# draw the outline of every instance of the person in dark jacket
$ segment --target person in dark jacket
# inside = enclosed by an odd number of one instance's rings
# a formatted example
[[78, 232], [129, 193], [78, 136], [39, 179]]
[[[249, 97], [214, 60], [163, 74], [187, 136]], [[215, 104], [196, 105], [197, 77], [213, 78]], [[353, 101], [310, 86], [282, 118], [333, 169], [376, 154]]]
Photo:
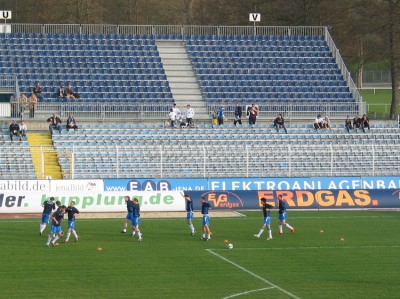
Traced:
[[287, 133], [287, 130], [284, 124], [284, 119], [282, 115], [283, 114], [278, 114], [278, 115], [274, 121], [274, 126], [276, 129], [278, 133], [279, 131], [279, 129], [282, 128], [284, 129], [285, 133]]
[[370, 128], [369, 119], [366, 114], [363, 114], [362, 118], [361, 119], [361, 128], [364, 133], [365, 133], [365, 128], [367, 127], [370, 132]]
[[350, 130], [354, 129], [353, 128], [351, 120], [348, 115], [347, 118], [345, 121], [345, 127], [348, 133], [350, 133]]
[[66, 127], [67, 131], [69, 131], [69, 129], [74, 129], [75, 131], [79, 128], [78, 127], [74, 118], [73, 114], [71, 114], [73, 113], [69, 114], [69, 116], [67, 120]]
[[242, 108], [239, 103], [236, 103], [236, 105], [234, 113], [234, 125], [236, 126], [237, 123], [241, 125], [242, 123], [241, 119], [242, 117]]
[[359, 114], [357, 114], [355, 118], [353, 120], [353, 127], [356, 132], [358, 131], [356, 130], [361, 128], [361, 117], [360, 119]]
[[60, 135], [62, 131], [61, 124], [62, 122], [60, 118], [55, 114], [53, 114], [53, 116], [47, 119], [47, 122], [49, 122], [49, 128], [50, 134], [53, 134], [53, 130], [55, 129], [59, 131]]
[[13, 141], [13, 136], [18, 136], [20, 141], [21, 139], [21, 135], [19, 130], [19, 126], [14, 119], [13, 121], [10, 125], [9, 128], [11, 141]]

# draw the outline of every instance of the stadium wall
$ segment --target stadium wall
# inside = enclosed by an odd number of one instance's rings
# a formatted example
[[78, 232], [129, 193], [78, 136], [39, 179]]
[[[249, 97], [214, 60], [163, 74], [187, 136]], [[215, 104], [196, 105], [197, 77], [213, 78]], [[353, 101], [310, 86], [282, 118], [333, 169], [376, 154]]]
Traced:
[[362, 178], [343, 177], [339, 178], [306, 178], [272, 179], [259, 178], [249, 179], [185, 179], [165, 181], [145, 180], [0, 180], [0, 213], [40, 213], [42, 209], [42, 202], [52, 196], [66, 206], [73, 200], [81, 212], [124, 212], [125, 208], [124, 196], [139, 197], [142, 211], [185, 211], [185, 202], [183, 196], [184, 192], [189, 194], [194, 200], [194, 209], [200, 209], [200, 197], [205, 196], [211, 203], [212, 209], [258, 209], [260, 205], [260, 198], [265, 197], [270, 204], [277, 208], [276, 196], [282, 194], [290, 209], [361, 209], [400, 208], [400, 177], [366, 177]]

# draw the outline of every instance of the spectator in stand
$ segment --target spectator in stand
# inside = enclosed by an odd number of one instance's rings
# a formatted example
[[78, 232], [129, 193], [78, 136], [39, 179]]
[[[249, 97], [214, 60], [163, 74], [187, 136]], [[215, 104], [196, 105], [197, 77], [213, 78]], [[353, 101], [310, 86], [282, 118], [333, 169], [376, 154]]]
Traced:
[[176, 117], [180, 118], [181, 114], [181, 112], [179, 108], [177, 107], [176, 103], [174, 103], [172, 108], [173, 110], [173, 112], [175, 112]]
[[237, 101], [234, 113], [234, 125], [236, 126], [237, 123], [241, 125], [242, 125], [242, 120], [241, 122], [242, 114], [242, 108], [238, 102]]
[[33, 87], [33, 92], [37, 98], [38, 100], [42, 101], [43, 99], [42, 92], [42, 88], [38, 82], [36, 85], [36, 86]]
[[350, 130], [354, 129], [353, 128], [351, 119], [350, 119], [348, 115], [345, 121], [345, 127], [348, 133], [350, 133]]
[[321, 114], [318, 114], [317, 117], [314, 122], [314, 127], [316, 130], [323, 129], [324, 127], [324, 120], [321, 116]]
[[222, 106], [218, 109], [217, 114], [218, 125], [222, 125], [224, 124], [225, 114], [224, 116], [224, 111], [225, 107], [223, 106]]
[[171, 108], [169, 113], [169, 117], [170, 123], [171, 128], [174, 128], [175, 127], [176, 119], [176, 113], [173, 108]]
[[329, 115], [325, 115], [323, 123], [324, 128], [326, 129], [330, 129], [331, 127], [331, 122], [328, 116]]
[[211, 124], [213, 125], [217, 125], [218, 123], [218, 113], [216, 108], [214, 108], [213, 113], [211, 115], [212, 120]]
[[62, 131], [61, 124], [62, 122], [60, 118], [55, 114], [53, 114], [53, 116], [47, 119], [47, 122], [49, 122], [49, 128], [50, 134], [53, 134], [53, 130], [55, 129], [59, 131], [60, 135]]
[[20, 111], [22, 115], [21, 114], [21, 118], [25, 110], [26, 109], [28, 108], [28, 104], [29, 100], [28, 99], [23, 92], [22, 94], [21, 92], [19, 100], [20, 104]]
[[187, 105], [186, 118], [187, 126], [190, 127], [188, 128], [193, 127], [193, 121], [194, 113], [194, 109], [189, 105]]
[[12, 95], [10, 98], [11, 112], [11, 117], [14, 118], [19, 116], [19, 112], [18, 114], [19, 108], [19, 100], [17, 96], [16, 95]]
[[22, 120], [19, 125], [19, 130], [20, 134], [22, 137], [26, 137], [27, 127], [26, 125]]
[[278, 115], [274, 121], [274, 126], [276, 129], [278, 133], [279, 131], [279, 129], [282, 128], [284, 129], [285, 133], [287, 133], [287, 130], [284, 124], [284, 119], [282, 115], [283, 114], [278, 114]]
[[360, 119], [359, 114], [357, 114], [355, 118], [353, 120], [353, 127], [356, 132], [358, 131], [356, 130], [361, 128], [361, 117]]
[[71, 99], [75, 99], [75, 96], [71, 85], [68, 85], [67, 89], [66, 90], [66, 98]]
[[17, 121], [13, 120], [9, 127], [11, 141], [13, 141], [13, 136], [18, 136], [19, 138], [20, 141], [21, 139], [21, 135], [19, 131], [19, 125], [15, 122]]
[[366, 114], [363, 114], [361, 121], [361, 128], [364, 133], [365, 133], [365, 128], [367, 127], [370, 132], [370, 128], [369, 119]]
[[69, 129], [74, 129], [75, 131], [79, 128], [78, 127], [74, 118], [73, 114], [71, 113], [70, 113], [68, 118], [67, 121], [66, 126], [66, 130], [69, 131]]
[[63, 85], [61, 85], [59, 89], [58, 87], [57, 93], [57, 97], [60, 99], [66, 98], [67, 95], [65, 89]]
[[258, 115], [258, 107], [253, 103], [251, 107], [248, 107], [247, 112], [248, 117], [249, 115], [249, 123], [250, 125], [254, 125], [256, 124], [256, 120]]
[[35, 111], [37, 107], [38, 101], [38, 99], [34, 92], [33, 92], [29, 98], [29, 109], [30, 111], [29, 116], [30, 118], [34, 118], [35, 114]]

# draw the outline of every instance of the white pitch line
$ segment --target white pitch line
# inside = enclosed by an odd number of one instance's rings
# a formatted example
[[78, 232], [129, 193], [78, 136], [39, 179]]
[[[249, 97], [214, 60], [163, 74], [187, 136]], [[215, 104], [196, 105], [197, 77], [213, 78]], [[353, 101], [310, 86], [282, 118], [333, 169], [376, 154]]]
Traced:
[[[362, 246], [319, 246], [299, 247], [286, 247], [266, 248], [237, 248], [236, 246], [235, 251], [240, 250], [300, 250], [305, 249], [303, 250], [314, 249], [351, 249], [366, 248], [364, 249], [373, 248], [400, 248], [400, 245], [366, 245]], [[212, 250], [217, 251], [222, 250], [226, 251], [226, 249], [223, 249], [219, 248], [217, 249], [206, 249], [208, 250]]]
[[270, 289], [272, 289], [275, 287], [269, 287], [265, 288], [253, 290], [248, 291], [235, 294], [231, 295], [227, 297], [222, 298], [225, 299], [237, 297], [242, 295], [246, 295], [247, 294], [256, 292]]
[[276, 288], [282, 292], [288, 295], [289, 297], [297, 299], [301, 299], [295, 295], [276, 285], [262, 277], [258, 275], [228, 259], [214, 252], [210, 249], [206, 249], [208, 252], [218, 257], [228, 263], [245, 272], [269, 285], [274, 288]]
[[234, 213], [241, 217], [248, 217], [246, 215], [241, 213], [237, 211], [234, 211]]

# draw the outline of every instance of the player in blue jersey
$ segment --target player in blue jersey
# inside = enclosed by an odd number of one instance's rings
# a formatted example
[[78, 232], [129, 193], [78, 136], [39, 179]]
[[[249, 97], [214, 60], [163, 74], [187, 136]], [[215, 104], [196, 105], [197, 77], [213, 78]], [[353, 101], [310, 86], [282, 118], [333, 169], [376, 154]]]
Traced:
[[122, 229], [121, 233], [126, 233], [127, 229], [127, 226], [129, 221], [131, 222], [133, 218], [132, 211], [133, 213], [133, 202], [131, 201], [129, 196], [125, 196], [124, 199], [126, 203], [127, 207], [127, 214], [125, 218], [125, 221], [123, 227], [123, 231]]
[[285, 226], [289, 229], [290, 229], [293, 234], [294, 232], [294, 228], [287, 223], [286, 222], [287, 218], [286, 205], [285, 201], [282, 199], [282, 195], [280, 193], [278, 196], [279, 208], [279, 212], [278, 210], [279, 215], [278, 218], [280, 222], [279, 227], [279, 234], [283, 234], [283, 226]]
[[135, 236], [136, 233], [138, 237], [138, 241], [142, 241], [142, 235], [139, 228], [140, 222], [140, 207], [138, 198], [134, 198], [133, 201], [133, 209], [132, 216], [133, 214], [132, 223], [132, 229], [133, 231], [132, 236]]
[[53, 211], [55, 210], [54, 197], [50, 197], [50, 199], [43, 202], [42, 207], [44, 208], [42, 213], [42, 217], [40, 227], [39, 235], [43, 235], [42, 234], [50, 220], [50, 216]]
[[207, 241], [211, 239], [211, 232], [209, 227], [210, 223], [209, 209], [211, 208], [210, 204], [206, 201], [206, 197], [204, 196], [201, 197], [201, 202], [202, 206], [201, 209], [201, 213], [203, 217], [202, 221], [203, 233], [201, 239]]
[[186, 207], [187, 215], [186, 220], [187, 218], [187, 223], [191, 231], [191, 235], [193, 236], [194, 235], [196, 231], [192, 222], [193, 220], [194, 213], [193, 210], [193, 201], [191, 197], [187, 194], [184, 195], [184, 196], [186, 203]]
[[261, 235], [264, 231], [266, 227], [268, 230], [269, 238], [268, 236], [267, 240], [272, 240], [272, 233], [270, 225], [271, 223], [270, 209], [272, 208], [272, 205], [266, 203], [267, 199], [265, 198], [261, 198], [263, 215], [264, 217], [263, 224], [258, 234], [254, 234], [255, 237], [260, 238]]
[[53, 212], [52, 219], [51, 229], [46, 245], [47, 247], [54, 246], [55, 246], [55, 243], [62, 235], [61, 223], [64, 218], [64, 215], [66, 208], [64, 205], [60, 207], [61, 208], [54, 213]]
[[75, 206], [75, 201], [71, 201], [70, 205], [67, 207], [66, 211], [68, 215], [68, 230], [67, 234], [66, 239], [63, 243], [67, 243], [69, 240], [71, 233], [73, 234], [75, 238], [75, 242], [78, 242], [79, 238], [79, 237], [75, 229], [75, 219], [76, 215], [79, 215], [79, 211]]

